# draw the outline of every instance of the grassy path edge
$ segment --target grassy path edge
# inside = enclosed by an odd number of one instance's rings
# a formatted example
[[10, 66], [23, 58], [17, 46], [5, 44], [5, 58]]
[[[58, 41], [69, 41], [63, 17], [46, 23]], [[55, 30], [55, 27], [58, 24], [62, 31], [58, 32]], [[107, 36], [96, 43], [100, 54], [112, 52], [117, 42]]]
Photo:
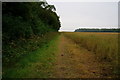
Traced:
[[55, 53], [57, 53], [58, 49], [58, 42], [59, 36], [58, 34], [55, 38], [46, 44], [41, 48], [35, 51], [28, 55], [24, 58], [21, 60], [20, 61], [20, 62], [15, 65], [17, 66], [13, 68], [9, 68], [6, 73], [7, 74], [4, 74], [3, 78], [47, 78], [51, 76], [52, 70], [54, 64], [53, 64], [55, 60]]

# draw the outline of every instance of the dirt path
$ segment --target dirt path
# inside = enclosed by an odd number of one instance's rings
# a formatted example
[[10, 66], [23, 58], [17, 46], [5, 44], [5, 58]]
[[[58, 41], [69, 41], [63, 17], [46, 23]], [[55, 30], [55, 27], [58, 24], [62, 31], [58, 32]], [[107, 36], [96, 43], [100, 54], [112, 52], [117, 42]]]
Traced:
[[[111, 77], [106, 75], [108, 74], [106, 73], [107, 71], [108, 73], [107, 68], [103, 67], [101, 63], [99, 63], [96, 59], [95, 54], [92, 53], [81, 47], [80, 46], [80, 45], [74, 43], [74, 42], [67, 38], [62, 34], [60, 37], [59, 50], [59, 54], [58, 54], [56, 59], [57, 59], [55, 66], [55, 73], [53, 74], [55, 78], [96, 78], [103, 77], [101, 78], [108, 76], [106, 77]], [[104, 74], [103, 72], [104, 70]]]

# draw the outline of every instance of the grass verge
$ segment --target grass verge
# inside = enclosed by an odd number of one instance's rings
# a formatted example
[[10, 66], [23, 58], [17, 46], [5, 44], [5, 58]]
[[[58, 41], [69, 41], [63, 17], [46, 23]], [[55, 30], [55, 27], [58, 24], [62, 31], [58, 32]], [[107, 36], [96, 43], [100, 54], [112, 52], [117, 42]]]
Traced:
[[50, 41], [44, 45], [40, 48], [32, 52], [30, 52], [25, 56], [24, 56], [12, 67], [3, 67], [3, 78], [47, 78], [51, 76], [52, 72], [52, 70], [53, 64], [55, 60], [55, 53], [56, 53], [58, 48], [57, 47], [58, 42], [57, 41], [59, 37], [59, 35], [58, 35], [54, 37], [53, 40]]

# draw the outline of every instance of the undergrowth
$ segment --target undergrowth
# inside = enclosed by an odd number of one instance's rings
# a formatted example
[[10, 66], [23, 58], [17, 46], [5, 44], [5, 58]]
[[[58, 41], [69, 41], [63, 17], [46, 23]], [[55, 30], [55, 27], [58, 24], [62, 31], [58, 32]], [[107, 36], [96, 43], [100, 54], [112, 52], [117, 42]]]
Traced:
[[4, 75], [4, 70], [8, 68], [12, 68], [16, 67], [16, 63], [17, 63], [24, 58], [25, 58], [29, 55], [32, 54], [34, 55], [38, 49], [42, 47], [46, 44], [50, 42], [53, 38], [59, 35], [59, 33], [55, 32], [56, 33], [52, 32], [51, 33], [47, 33], [47, 34], [40, 36], [34, 36], [28, 39], [23, 39], [23, 38], [16, 41], [12, 41], [12, 42], [6, 45], [5, 46], [3, 42], [3, 53], [2, 58], [3, 63], [2, 65], [3, 69], [3, 73]]

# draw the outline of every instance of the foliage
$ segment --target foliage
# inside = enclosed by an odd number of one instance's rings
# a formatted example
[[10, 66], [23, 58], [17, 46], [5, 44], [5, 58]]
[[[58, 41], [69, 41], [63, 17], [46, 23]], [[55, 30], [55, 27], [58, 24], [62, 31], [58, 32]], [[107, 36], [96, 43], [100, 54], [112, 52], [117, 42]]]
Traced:
[[3, 47], [3, 66], [6, 67], [9, 65], [9, 67], [13, 67], [17, 62], [25, 56], [29, 54], [30, 53], [34, 52], [38, 49], [42, 47], [42, 46], [46, 44], [51, 40], [59, 34], [54, 32], [49, 33], [51, 32], [44, 34], [46, 35], [39, 37], [41, 36], [34, 36], [28, 39], [26, 39], [22, 38], [16, 41], [12, 41], [11, 43], [7, 44], [4, 46]]
[[98, 28], [94, 29], [96, 28], [91, 29], [87, 28], [78, 28], [80, 29], [76, 29], [75, 32], [120, 32], [120, 28], [115, 29], [117, 28], [106, 29], [108, 28], [96, 29]]
[[32, 36], [33, 35], [42, 35], [48, 32], [57, 31], [58, 31], [60, 27], [60, 23], [59, 18], [56, 13], [55, 10], [56, 10], [54, 6], [52, 5], [50, 5], [46, 2], [27, 2], [29, 3], [23, 2], [13, 2], [9, 3], [5, 2], [3, 4], [3, 38], [4, 42], [9, 42], [9, 41], [18, 39], [22, 37], [23, 38], [28, 38]]
[[3, 43], [2, 42], [3, 48], [2, 46], [3, 52], [3, 65], [4, 67], [12, 65], [12, 66], [20, 60], [23, 56], [27, 55], [31, 52], [35, 51], [36, 50], [52, 39], [55, 35], [56, 33], [55, 34], [51, 32], [57, 32], [58, 31], [60, 27], [60, 23], [59, 18], [56, 13], [55, 10], [56, 10], [54, 6], [55, 5], [50, 5], [46, 2], [8, 2], [3, 2], [2, 5], [2, 17], [3, 33], [2, 37]]
[[[16, 64], [14, 64], [13, 61], [12, 62], [6, 63], [8, 65], [9, 63], [9, 66], [5, 66], [5, 63], [4, 63], [3, 71], [2, 76], [3, 74], [3, 79], [10, 78], [17, 78], [17, 80], [18, 80], [18, 78], [46, 78], [50, 78], [53, 72], [53, 64], [55, 61], [55, 56], [58, 50], [58, 46], [57, 48], [59, 35], [58, 33], [48, 33], [50, 34], [46, 34], [41, 40], [41, 37], [37, 36], [29, 40], [25, 41], [25, 43], [22, 43], [23, 41], [20, 42], [15, 45], [19, 45], [19, 47], [18, 47], [14, 49], [13, 49], [14, 47], [8, 49], [10, 49], [15, 53], [13, 53], [10, 55], [17, 53], [14, 57], [18, 59], [15, 59], [18, 60], [17, 62], [13, 59], [13, 57], [7, 59], [11, 60], [13, 60]], [[18, 58], [16, 57], [18, 57], [21, 56], [21, 58]], [[42, 45], [44, 46], [39, 46]]]

